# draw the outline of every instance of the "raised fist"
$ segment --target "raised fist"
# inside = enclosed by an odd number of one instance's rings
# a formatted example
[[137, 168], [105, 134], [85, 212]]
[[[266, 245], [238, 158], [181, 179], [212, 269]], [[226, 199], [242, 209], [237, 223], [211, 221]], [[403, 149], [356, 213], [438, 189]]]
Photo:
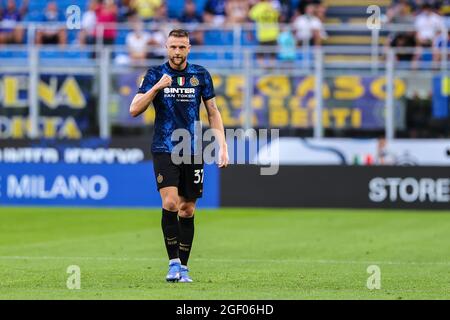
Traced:
[[163, 89], [167, 87], [171, 86], [172, 82], [172, 79], [169, 75], [165, 74], [164, 74], [158, 82], [157, 85], [159, 90]]

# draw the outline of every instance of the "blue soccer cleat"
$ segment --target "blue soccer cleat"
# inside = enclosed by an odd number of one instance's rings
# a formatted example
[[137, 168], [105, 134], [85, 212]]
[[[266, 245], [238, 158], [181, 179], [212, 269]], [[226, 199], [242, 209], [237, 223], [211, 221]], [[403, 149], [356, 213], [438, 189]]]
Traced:
[[166, 281], [171, 282], [177, 282], [180, 280], [180, 276], [181, 264], [178, 262], [173, 262], [169, 264], [169, 270], [166, 277]]
[[189, 277], [188, 273], [189, 271], [190, 270], [186, 267], [188, 266], [181, 266], [180, 273], [180, 277], [179, 282], [185, 283], [189, 283], [194, 281]]

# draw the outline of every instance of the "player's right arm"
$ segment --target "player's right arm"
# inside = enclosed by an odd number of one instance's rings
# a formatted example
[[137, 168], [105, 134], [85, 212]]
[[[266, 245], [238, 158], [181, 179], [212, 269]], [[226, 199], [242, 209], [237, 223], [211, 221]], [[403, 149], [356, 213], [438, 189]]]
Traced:
[[159, 91], [165, 88], [170, 86], [172, 83], [172, 79], [168, 74], [164, 74], [161, 79], [146, 92], [144, 93], [137, 93], [134, 98], [131, 104], [129, 109], [130, 113], [134, 118], [145, 112], [148, 107], [152, 102], [156, 96]]

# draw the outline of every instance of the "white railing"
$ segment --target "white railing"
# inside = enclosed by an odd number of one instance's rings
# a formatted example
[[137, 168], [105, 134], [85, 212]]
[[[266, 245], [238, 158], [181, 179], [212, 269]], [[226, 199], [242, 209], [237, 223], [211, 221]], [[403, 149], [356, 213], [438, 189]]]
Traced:
[[[150, 23], [144, 24], [144, 30], [151, 31], [162, 30], [166, 35], [172, 28], [183, 28], [187, 30], [196, 30], [204, 32], [214, 30], [218, 37], [227, 33], [231, 34], [232, 42], [228, 44], [233, 48], [233, 52], [237, 55], [241, 50], [241, 48], [246, 46], [244, 38], [250, 34], [254, 36], [257, 26], [251, 23], [230, 25], [214, 26], [206, 23], [200, 24], [194, 24], [172, 23], [173, 22], [162, 25], [157, 23]], [[372, 68], [376, 70], [379, 60], [381, 46], [379, 42], [380, 34], [388, 35], [397, 32], [416, 32], [414, 25], [406, 24], [383, 24], [380, 29], [369, 29], [366, 24], [357, 24], [341, 23], [339, 24], [324, 24], [324, 30], [328, 33], [337, 31], [352, 34], [356, 32], [366, 32], [371, 37], [371, 41], [366, 47], [370, 48], [370, 53], [372, 64]], [[36, 31], [49, 25], [54, 27], [67, 28], [66, 23], [54, 23], [28, 22], [19, 24], [19, 25], [28, 30], [27, 37], [27, 42], [28, 46], [33, 46], [36, 38]], [[128, 23], [110, 23], [106, 24], [101, 24], [96, 26], [97, 44], [98, 51], [102, 45], [103, 40], [102, 36], [105, 29], [114, 29], [118, 31], [132, 30], [133, 25]], [[448, 30], [444, 24], [441, 33], [444, 39], [444, 43], [440, 49], [442, 57], [446, 56], [448, 49], [446, 44], [448, 44]], [[309, 51], [308, 41], [303, 41], [303, 45], [302, 49], [305, 53]], [[292, 27], [292, 25], [286, 24], [279, 24], [280, 30], [286, 27]], [[447, 59], [442, 59], [442, 65], [447, 64]]]

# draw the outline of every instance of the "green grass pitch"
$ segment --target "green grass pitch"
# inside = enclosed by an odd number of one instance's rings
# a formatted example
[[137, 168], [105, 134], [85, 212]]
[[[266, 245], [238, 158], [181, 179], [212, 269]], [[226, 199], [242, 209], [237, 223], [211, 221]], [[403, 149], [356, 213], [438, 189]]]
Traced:
[[[55, 208], [0, 208], [0, 299], [325, 299], [450, 299], [450, 212], [357, 210], [249, 209], [198, 210], [196, 217], [196, 233], [190, 261], [191, 274], [195, 284], [166, 283], [167, 260], [160, 227], [160, 210]], [[69, 265], [78, 265], [81, 270], [81, 290], [69, 290], [66, 286]], [[367, 267], [375, 264], [381, 269], [381, 289], [370, 290], [366, 287], [368, 276]]]

